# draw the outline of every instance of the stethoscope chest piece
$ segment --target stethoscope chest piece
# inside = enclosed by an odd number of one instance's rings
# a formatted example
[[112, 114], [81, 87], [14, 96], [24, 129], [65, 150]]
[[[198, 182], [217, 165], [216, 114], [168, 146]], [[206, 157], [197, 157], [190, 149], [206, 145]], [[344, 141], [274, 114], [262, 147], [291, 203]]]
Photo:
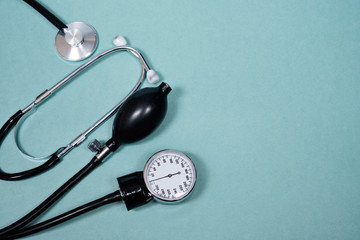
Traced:
[[84, 59], [90, 56], [95, 50], [98, 42], [98, 38], [95, 30], [89, 25], [85, 23], [81, 22], [74, 22], [67, 24], [68, 28], [64, 29], [64, 33], [59, 31], [56, 36], [55, 41], [55, 47], [59, 55], [65, 59], [71, 61], [79, 61]]

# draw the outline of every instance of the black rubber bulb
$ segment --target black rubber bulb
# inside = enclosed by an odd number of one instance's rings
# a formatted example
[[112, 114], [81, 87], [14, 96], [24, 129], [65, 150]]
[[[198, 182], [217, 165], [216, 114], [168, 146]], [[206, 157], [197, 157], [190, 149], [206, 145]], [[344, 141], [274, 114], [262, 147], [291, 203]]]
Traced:
[[110, 149], [111, 151], [115, 151], [120, 145], [135, 142], [144, 138], [147, 136], [157, 128], [163, 120], [166, 114], [167, 108], [167, 96], [171, 89], [167, 83], [162, 82], [158, 87], [140, 89], [127, 99], [119, 110], [115, 118], [113, 125], [113, 134], [111, 139], [106, 144]]

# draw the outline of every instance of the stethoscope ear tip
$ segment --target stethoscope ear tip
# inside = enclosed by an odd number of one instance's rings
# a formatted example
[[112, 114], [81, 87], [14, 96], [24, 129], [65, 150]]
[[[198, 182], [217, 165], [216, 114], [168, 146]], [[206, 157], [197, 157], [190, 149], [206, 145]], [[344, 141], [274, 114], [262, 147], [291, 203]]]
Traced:
[[126, 41], [125, 37], [124, 37], [120, 35], [119, 35], [115, 37], [113, 41], [113, 44], [118, 47], [122, 46], [126, 46], [127, 45], [127, 41]]
[[160, 79], [159, 75], [153, 70], [152, 69], [147, 71], [147, 76], [146, 76], [149, 83], [153, 84], [157, 83]]

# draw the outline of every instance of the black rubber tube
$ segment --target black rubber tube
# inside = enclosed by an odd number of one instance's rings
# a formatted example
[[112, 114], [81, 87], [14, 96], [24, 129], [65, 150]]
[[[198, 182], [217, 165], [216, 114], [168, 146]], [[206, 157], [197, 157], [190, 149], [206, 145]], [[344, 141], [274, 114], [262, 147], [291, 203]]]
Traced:
[[78, 172], [51, 195], [44, 201], [38, 206], [29, 213], [23, 217], [12, 224], [0, 230], [0, 240], [4, 236], [24, 227], [36, 218], [45, 211], [76, 184], [82, 179], [86, 176], [102, 162], [98, 158], [94, 157], [91, 161]]
[[21, 180], [29, 178], [37, 175], [51, 168], [56, 165], [59, 161], [60, 159], [56, 156], [56, 152], [51, 158], [41, 165], [32, 169], [20, 172], [14, 173], [7, 173], [0, 169], [0, 178], [1, 180], [12, 181]]
[[10, 235], [0, 236], [0, 238], [5, 240], [9, 239], [13, 239], [27, 236], [44, 230], [62, 223], [76, 217], [102, 206], [122, 200], [122, 198], [119, 190], [114, 192], [103, 197], [83, 205], [67, 212], [55, 217], [37, 224], [19, 230], [13, 233], [8, 234]]
[[12, 116], [9, 119], [2, 127], [0, 130], [0, 145], [8, 133], [17, 123], [24, 114], [23, 113], [21, 110], [19, 110]]
[[63, 29], [67, 28], [66, 24], [65, 24], [58, 18], [52, 13], [43, 6], [36, 1], [34, 0], [23, 0], [32, 7], [42, 15], [56, 27], [60, 32], [64, 32]]
[[[25, 179], [39, 174], [49, 169], [54, 166], [58, 163], [60, 159], [54, 154], [51, 158], [41, 165], [35, 168], [28, 170], [16, 173], [10, 173], [4, 172], [0, 167], [0, 179], [3, 180], [12, 181]], [[1, 145], [5, 138], [11, 130], [17, 123], [22, 116], [24, 115], [22, 111], [20, 110], [14, 114], [3, 126], [0, 130], [0, 145]]]

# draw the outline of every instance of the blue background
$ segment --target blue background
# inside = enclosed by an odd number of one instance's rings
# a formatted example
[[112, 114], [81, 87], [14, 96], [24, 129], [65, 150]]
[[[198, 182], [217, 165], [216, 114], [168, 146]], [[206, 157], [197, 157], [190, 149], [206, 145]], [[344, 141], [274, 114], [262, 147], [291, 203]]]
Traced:
[[[117, 186], [116, 178], [134, 171], [142, 170], [146, 161], [153, 153], [166, 148], [176, 149], [187, 153], [196, 164], [199, 176], [196, 188], [191, 197], [179, 205], [164, 205], [154, 202], [128, 213], [123, 203], [111, 204], [64, 224], [29, 237], [28, 239], [289, 239], [360, 239], [360, 5], [360, 1], [307, 0], [241, 1], [100, 1], [40, 0], [66, 22], [83, 21], [93, 25], [101, 39], [95, 55], [111, 47], [113, 36], [120, 34], [126, 36], [130, 44], [142, 51], [150, 64], [173, 89], [169, 97], [169, 110], [164, 123], [154, 134], [138, 143], [124, 146], [106, 162], [87, 177], [39, 219], [44, 220], [116, 190]], [[24, 123], [20, 133], [23, 147], [35, 155], [46, 155], [67, 144], [105, 113], [129, 91], [139, 76], [140, 67], [135, 59], [127, 54], [114, 54], [83, 73], [40, 107], [35, 114]], [[16, 111], [25, 107], [42, 91], [52, 86], [84, 62], [69, 63], [61, 59], [54, 49], [55, 28], [21, 0], [11, 1], [0, 0], [0, 122], [4, 123]], [[0, 225], [5, 226], [15, 221], [36, 206], [91, 159], [94, 155], [85, 147], [93, 137], [104, 141], [110, 138], [112, 123], [111, 119], [100, 128], [84, 143], [67, 155], [60, 164], [50, 171], [28, 180], [12, 182], [0, 181]], [[39, 165], [23, 158], [15, 148], [13, 137], [9, 136], [2, 145], [0, 151], [0, 166], [7, 171], [20, 171]]]

